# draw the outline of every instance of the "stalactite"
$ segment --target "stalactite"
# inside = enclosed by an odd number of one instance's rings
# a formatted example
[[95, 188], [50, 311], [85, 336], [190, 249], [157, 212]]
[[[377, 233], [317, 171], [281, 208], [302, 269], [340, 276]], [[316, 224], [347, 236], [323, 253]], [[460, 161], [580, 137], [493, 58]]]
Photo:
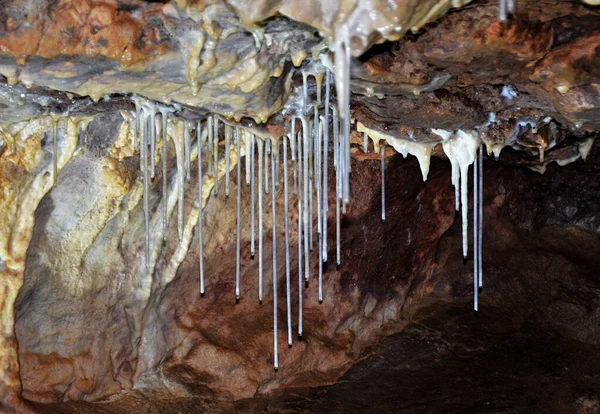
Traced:
[[[163, 203], [162, 214], [163, 242], [167, 241], [168, 203], [168, 173], [167, 166], [168, 144], [167, 139], [168, 135], [167, 130], [168, 115], [167, 111], [163, 110], [161, 112], [161, 129], [162, 151], [161, 164], [162, 162], [162, 197]], [[200, 124], [198, 121], [198, 129], [197, 127], [198, 135], [200, 132]], [[200, 139], [198, 139], [198, 148], [200, 148]]]
[[[240, 300], [240, 273], [241, 259], [240, 250], [241, 228], [241, 162], [240, 153], [241, 149], [240, 140], [240, 132], [239, 128], [236, 128], [235, 133], [237, 164], [236, 162], [237, 172], [237, 189], [236, 212], [236, 299]], [[227, 158], [229, 158], [229, 153], [227, 153]]]
[[53, 119], [53, 127], [52, 131], [53, 141], [53, 153], [52, 151], [53, 156], [52, 160], [53, 164], [53, 186], [57, 186], [58, 168], [58, 142], [57, 144], [58, 138], [58, 134], [57, 121]]
[[263, 296], [263, 165], [264, 145], [262, 139], [257, 139], [258, 153], [258, 199], [259, 221], [258, 251], [258, 292], [259, 302], [262, 302]]
[[309, 196], [310, 198], [309, 189], [309, 138], [310, 132], [308, 128], [308, 123], [306, 117], [301, 117], [302, 129], [302, 133], [303, 147], [302, 154], [304, 158], [303, 163], [303, 218], [304, 248], [304, 264], [305, 280], [308, 281], [310, 276], [309, 251], [309, 236], [310, 232], [309, 227]]
[[321, 167], [320, 163], [321, 143], [323, 131], [323, 123], [319, 121], [318, 128], [317, 138], [315, 146], [315, 152], [316, 164], [315, 169], [317, 188], [317, 219], [318, 251], [318, 298], [319, 302], [322, 302], [322, 296], [323, 287], [322, 289], [323, 273], [323, 256], [322, 252], [323, 240], [322, 225], [323, 217], [321, 191], [322, 191], [321, 186], [322, 183], [321, 178]]
[[[225, 180], [225, 195], [229, 197], [230, 177], [230, 171], [231, 149], [232, 127], [229, 125], [225, 125], [224, 129], [225, 133], [225, 154], [226, 166], [225, 175], [226, 173]], [[238, 153], [239, 155], [239, 150]]]
[[254, 134], [250, 133], [245, 133], [249, 136], [250, 146], [250, 170], [251, 178], [250, 176], [251, 190], [251, 248], [250, 252], [252, 257], [256, 256], [255, 255], [255, 192], [255, 165], [256, 163], [255, 158], [255, 154], [256, 140]]
[[327, 262], [328, 258], [327, 245], [328, 241], [327, 233], [328, 221], [329, 204], [328, 171], [329, 135], [330, 91], [330, 74], [328, 69], [326, 73], [325, 93], [324, 116], [323, 151], [323, 201], [322, 201], [324, 213], [323, 214], [323, 237], [322, 256], [323, 262]]
[[386, 219], [385, 198], [385, 145], [381, 143], [380, 147], [381, 169], [381, 203], [382, 207], [381, 214], [381, 219], [384, 223]]
[[340, 140], [340, 164], [337, 168], [341, 168], [341, 196], [343, 212], [349, 202], [350, 192], [349, 184], [350, 176], [350, 92], [350, 66], [351, 62], [350, 41], [350, 33], [349, 28], [345, 25], [341, 25], [336, 34], [336, 42], [334, 46], [335, 62], [335, 76], [338, 104], [341, 111], [340, 118], [342, 130]]
[[207, 125], [206, 127], [208, 131], [207, 144], [207, 176], [213, 178], [214, 178], [213, 158], [214, 144], [213, 146], [214, 136], [214, 120], [212, 116], [207, 117]]
[[173, 128], [172, 140], [175, 145], [176, 152], [177, 172], [178, 209], [178, 235], [180, 242], [183, 237], [184, 199], [184, 194], [185, 182], [184, 178], [185, 164], [182, 143], [182, 134], [181, 127], [182, 129], [181, 121], [172, 122]]
[[277, 295], [278, 290], [277, 287], [277, 244], [276, 240], [277, 230], [276, 212], [275, 175], [275, 167], [276, 163], [275, 156], [275, 151], [272, 151], [271, 170], [271, 191], [272, 213], [272, 274], [273, 296], [273, 323], [274, 345], [274, 368], [277, 372], [279, 364], [278, 360], [277, 321], [278, 308]]
[[478, 274], [479, 278], [478, 282], [479, 288], [483, 288], [482, 274], [483, 276], [482, 267], [482, 253], [483, 225], [483, 144], [480, 144], [479, 149], [478, 164], [478, 176], [479, 180], [478, 184], [479, 188], [478, 219], [478, 229], [479, 231], [477, 239], [478, 247], [478, 267], [479, 265]]
[[251, 148], [252, 142], [251, 136], [249, 132], [243, 129], [242, 133], [244, 134], [245, 155], [245, 173], [246, 185], [250, 185], [251, 183], [252, 165], [253, 153]]
[[269, 194], [269, 186], [270, 188], [269, 179], [269, 160], [271, 152], [271, 142], [269, 139], [265, 140], [265, 156], [264, 160], [265, 166], [265, 184], [264, 191], [265, 189], [265, 194]]
[[290, 144], [292, 156], [293, 170], [293, 194], [296, 195], [298, 190], [298, 170], [297, 165], [298, 161], [295, 155], [296, 127], [295, 129], [296, 123], [296, 119], [292, 116], [291, 123]]
[[149, 129], [150, 137], [149, 135], [150, 143], [150, 163], [151, 167], [150, 171], [151, 175], [150, 176], [153, 180], [155, 176], [155, 163], [156, 141], [156, 111], [153, 107], [149, 115]]
[[[302, 108], [294, 111], [282, 140], [283, 154], [283, 212], [285, 243], [285, 276], [287, 337], [288, 345], [292, 346], [292, 316], [290, 234], [290, 164], [293, 172], [293, 192], [296, 196], [297, 208], [298, 292], [298, 336], [303, 336], [303, 307], [305, 283], [309, 282], [314, 228], [318, 245], [318, 301], [323, 302], [323, 264], [328, 261], [329, 165], [330, 143], [333, 150], [331, 161], [335, 174], [335, 185], [331, 184], [335, 206], [336, 265], [341, 265], [341, 217], [349, 203], [351, 166], [349, 132], [350, 127], [349, 94], [350, 53], [348, 39], [343, 38], [336, 52], [336, 85], [338, 106], [330, 105], [331, 97], [330, 91], [331, 75], [328, 71], [314, 75], [318, 92], [325, 75], [325, 94], [322, 108], [320, 92], [316, 102], [309, 102], [308, 81], [309, 72], [302, 71]], [[245, 179], [250, 188], [250, 225], [251, 231], [250, 254], [255, 255], [255, 214], [258, 207], [258, 301], [263, 301], [264, 251], [264, 194], [271, 194], [271, 204], [274, 368], [278, 370], [277, 313], [277, 189], [279, 185], [279, 140], [269, 135], [256, 136], [248, 126], [233, 126], [224, 119], [224, 134], [225, 194], [229, 196], [232, 143], [230, 139], [235, 138], [236, 184], [236, 248], [235, 297], [239, 300], [241, 296], [241, 252], [242, 227], [241, 219], [242, 155], [245, 154]], [[192, 148], [190, 121], [178, 120], [171, 114], [174, 110], [157, 107], [136, 97], [135, 139], [140, 151], [140, 167], [143, 174], [143, 200], [145, 231], [145, 264], [149, 267], [150, 225], [149, 191], [154, 173], [156, 144], [162, 143], [162, 224], [164, 241], [168, 232], [168, 169], [167, 160], [168, 137], [174, 143], [177, 166], [177, 223], [179, 239], [183, 237], [185, 179], [190, 180]], [[463, 255], [467, 254], [468, 198], [468, 167], [473, 163], [474, 307], [478, 309], [478, 290], [482, 284], [482, 208], [483, 190], [482, 147], [476, 131], [457, 131], [431, 130], [442, 137], [442, 146], [452, 164], [452, 179], [456, 193], [456, 208], [462, 207]], [[200, 293], [204, 296], [205, 288], [203, 233], [205, 224], [204, 207], [205, 173], [212, 178], [213, 194], [217, 195], [219, 176], [219, 117], [210, 114], [204, 121], [195, 121], [198, 159], [198, 230]], [[369, 150], [368, 139], [373, 140], [374, 153], [379, 152], [381, 171], [381, 219], [386, 222], [385, 156], [386, 144], [405, 156], [410, 153], [418, 157], [424, 180], [427, 176], [432, 146], [390, 136], [370, 130], [358, 121], [356, 130], [363, 133], [363, 149], [366, 154]], [[313, 221], [313, 203], [316, 203], [316, 225]], [[162, 116], [156, 125], [156, 112]], [[58, 138], [55, 126], [54, 141]]]
[[334, 164], [336, 172], [336, 188], [334, 197], [336, 206], [336, 263], [339, 267], [341, 263], [341, 252], [340, 241], [341, 237], [340, 218], [340, 204], [338, 196], [339, 192], [340, 180], [339, 149], [339, 135], [337, 111], [334, 106], [332, 113], [333, 113], [333, 133], [334, 155]]
[[479, 232], [478, 228], [479, 222], [478, 223], [479, 207], [479, 194], [478, 161], [476, 160], [473, 164], [473, 248], [474, 265], [473, 276], [474, 311], [478, 311], [479, 266], [478, 259], [479, 261], [479, 253], [478, 249], [479, 247], [478, 238]]
[[203, 218], [204, 214], [203, 199], [203, 184], [204, 182], [202, 166], [202, 143], [201, 122], [198, 120], [197, 127], [197, 142], [198, 154], [197, 158], [198, 164], [198, 192], [199, 214], [198, 223], [199, 245], [199, 265], [200, 287], [200, 294], [204, 296], [205, 290], [204, 269], [203, 246], [203, 232], [204, 222]]
[[[303, 334], [303, 197], [304, 193], [302, 189], [303, 187], [303, 145], [300, 145], [300, 132], [297, 133], [297, 158], [298, 180], [297, 203], [298, 208], [297, 225], [297, 230], [298, 238], [297, 242], [298, 250], [298, 300], [299, 304], [298, 317], [298, 334], [301, 338]], [[292, 122], [296, 122], [294, 118]]]
[[292, 346], [292, 326], [291, 303], [290, 271], [289, 231], [289, 207], [288, 184], [288, 166], [287, 145], [288, 137], [284, 136], [282, 137], [283, 143], [283, 169], [284, 191], [284, 221], [285, 243], [285, 261], [286, 283], [286, 297], [287, 319], [288, 341], [288, 345]]
[[146, 108], [142, 108], [140, 124], [142, 126], [140, 129], [140, 157], [142, 166], [143, 180], [143, 185], [144, 189], [143, 194], [143, 206], [145, 230], [145, 246], [144, 250], [145, 254], [145, 262], [146, 270], [149, 270], [149, 248], [150, 240], [149, 217], [149, 188], [147, 151], [148, 151], [147, 139], [148, 137], [147, 130], [149, 126], [147, 122], [147, 117]]
[[213, 169], [214, 169], [213, 173], [213, 177], [215, 178], [213, 190], [215, 195], [219, 194], [218, 193], [218, 166], [219, 144], [219, 119], [217, 116], [213, 116], [213, 126], [214, 130], [213, 137]]

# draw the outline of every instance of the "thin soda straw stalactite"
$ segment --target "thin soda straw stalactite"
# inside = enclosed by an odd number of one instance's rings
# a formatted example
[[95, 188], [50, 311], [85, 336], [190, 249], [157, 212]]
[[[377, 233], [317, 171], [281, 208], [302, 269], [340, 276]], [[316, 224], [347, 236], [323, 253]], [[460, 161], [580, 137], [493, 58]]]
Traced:
[[231, 149], [232, 127], [229, 125], [225, 125], [224, 129], [225, 133], [225, 154], [224, 154], [226, 162], [226, 166], [225, 175], [226, 173], [225, 182], [225, 195], [229, 197], [230, 177], [230, 171]]
[[483, 273], [482, 268], [482, 250], [483, 228], [483, 144], [480, 144], [479, 151], [479, 155], [478, 159], [479, 167], [478, 176], [479, 180], [478, 184], [479, 188], [478, 220], [479, 225], [478, 227], [479, 231], [478, 238], [478, 252], [479, 256], [478, 258], [479, 272], [478, 270], [479, 278], [478, 282], [479, 288], [483, 287], [482, 277]]
[[[256, 256], [255, 255], [255, 203], [255, 192], [256, 194], [255, 185], [255, 167], [256, 163], [255, 158], [255, 154], [256, 140], [254, 134], [248, 133], [250, 135], [249, 139], [251, 143], [250, 146], [250, 170], [251, 178], [250, 176], [251, 188], [251, 245], [250, 252], [252, 257]], [[248, 152], [245, 156], [248, 157]]]
[[298, 238], [297, 242], [298, 252], [298, 317], [298, 334], [301, 339], [303, 332], [303, 191], [300, 189], [303, 188], [303, 145], [301, 145], [300, 132], [297, 132], [297, 158], [298, 180], [297, 203], [298, 208], [297, 225], [297, 230]]
[[[235, 294], [238, 301], [241, 295], [240, 290], [240, 273], [241, 259], [240, 250], [241, 228], [241, 161], [240, 152], [241, 148], [240, 141], [240, 132], [239, 128], [236, 128], [235, 133], [237, 163], [236, 165], [237, 169], [237, 182], [236, 219], [236, 290]], [[226, 157], [230, 157], [228, 153]]]
[[191, 167], [191, 141], [189, 121], [185, 120], [183, 121], [184, 135], [184, 142], [185, 164], [185, 171], [186, 181], [189, 181], [191, 177], [190, 171]]
[[317, 206], [318, 212], [317, 216], [318, 236], [318, 300], [320, 304], [323, 299], [323, 230], [323, 219], [324, 215], [322, 203], [322, 196], [321, 192], [326, 190], [321, 188], [322, 181], [321, 172], [321, 155], [322, 147], [321, 143], [323, 136], [323, 123], [321, 118], [318, 127], [318, 136], [315, 151], [317, 160], [316, 164], [317, 186]]
[[340, 184], [340, 165], [339, 142], [339, 130], [337, 112], [335, 106], [333, 109], [333, 133], [334, 155], [334, 162], [336, 166], [336, 184], [334, 198], [336, 206], [336, 265], [340, 267], [341, 261], [341, 244], [340, 207], [340, 201], [338, 196]]
[[155, 163], [156, 141], [156, 112], [155, 108], [152, 108], [149, 118], [150, 145], [151, 147], [150, 152], [151, 176], [153, 180], [155, 176]]
[[[474, 306], [474, 310], [478, 312], [478, 307], [479, 269], [478, 258], [479, 260], [478, 245], [478, 210], [479, 210], [478, 206], [479, 202], [478, 197], [479, 182], [478, 177], [478, 162], [476, 159], [473, 164], [473, 243], [474, 247], [473, 252], [474, 261], [473, 282]], [[467, 209], [467, 206], [463, 205], [463, 209]]]
[[214, 130], [213, 135], [213, 164], [214, 190], [214, 194], [217, 195], [218, 193], [218, 164], [219, 142], [219, 119], [217, 116], [213, 116], [213, 126]]
[[309, 236], [310, 232], [309, 227], [309, 179], [309, 138], [310, 132], [308, 128], [308, 123], [305, 117], [303, 115], [301, 119], [302, 127], [302, 135], [303, 147], [302, 154], [304, 158], [303, 161], [303, 217], [304, 251], [304, 263], [305, 281], [308, 281], [310, 277], [309, 248]]
[[57, 120], [53, 119], [52, 124], [53, 146], [53, 186], [57, 186], [58, 168], [58, 133]]
[[284, 136], [282, 137], [283, 143], [283, 168], [284, 190], [284, 215], [285, 245], [285, 260], [286, 282], [286, 294], [287, 316], [288, 346], [292, 346], [292, 325], [291, 302], [290, 269], [289, 231], [289, 206], [288, 183], [288, 167], [287, 163], [288, 159], [287, 152], [287, 143], [288, 137]]
[[259, 302], [262, 303], [263, 297], [263, 169], [264, 163], [263, 159], [264, 151], [264, 144], [261, 139], [257, 139], [258, 159], [258, 203], [259, 217], [258, 256], [258, 292]]
[[199, 245], [199, 265], [200, 287], [200, 294], [204, 295], [205, 291], [205, 287], [203, 249], [203, 232], [204, 222], [203, 217], [204, 213], [203, 208], [203, 182], [202, 159], [202, 143], [201, 122], [198, 120], [197, 127], [197, 142], [198, 154], [197, 158], [198, 166], [198, 188], [199, 216], [198, 223]]
[[325, 75], [326, 79], [325, 86], [324, 125], [323, 126], [323, 174], [323, 199], [322, 203], [323, 207], [323, 220], [322, 227], [323, 235], [322, 258], [323, 262], [327, 262], [328, 258], [327, 245], [328, 241], [327, 236], [329, 203], [328, 178], [328, 163], [329, 141], [329, 114], [330, 110], [329, 106], [330, 98], [330, 74], [328, 69]]
[[183, 238], [184, 222], [184, 200], [185, 178], [184, 174], [185, 168], [184, 154], [182, 153], [183, 149], [181, 144], [182, 138], [179, 130], [175, 122], [173, 122], [173, 142], [175, 143], [177, 164], [177, 180], [178, 202], [178, 215], [177, 219], [178, 229], [178, 238], [180, 242]]
[[273, 324], [274, 346], [274, 368], [277, 372], [279, 366], [277, 334], [278, 326], [277, 322], [278, 308], [277, 295], [278, 297], [277, 278], [277, 245], [276, 241], [277, 227], [276, 215], [275, 172], [275, 168], [276, 162], [275, 157], [276, 151], [272, 151], [271, 154], [272, 159], [271, 162], [271, 190], [272, 212], [272, 271], [273, 299]]
[[142, 167], [144, 192], [143, 197], [144, 222], [145, 226], [145, 262], [146, 270], [149, 270], [149, 248], [150, 240], [149, 217], [149, 188], [148, 165], [148, 145], [147, 141], [148, 135], [147, 130], [148, 128], [146, 108], [143, 108], [141, 114], [142, 118], [140, 124], [142, 127], [140, 131], [140, 155]]
[[[162, 157], [161, 161], [162, 165], [162, 195], [163, 203], [162, 216], [163, 238], [163, 242], [166, 242], [167, 238], [168, 206], [168, 178], [167, 157], [168, 153], [167, 128], [168, 117], [167, 112], [161, 110], [161, 129], [162, 151]], [[198, 133], [200, 133], [200, 124], [198, 121]], [[200, 138], [198, 141], [198, 148], [200, 148]]]
[[382, 207], [381, 214], [381, 218], [382, 222], [385, 222], [386, 218], [385, 194], [385, 145], [383, 142], [380, 146], [381, 169], [381, 203]]

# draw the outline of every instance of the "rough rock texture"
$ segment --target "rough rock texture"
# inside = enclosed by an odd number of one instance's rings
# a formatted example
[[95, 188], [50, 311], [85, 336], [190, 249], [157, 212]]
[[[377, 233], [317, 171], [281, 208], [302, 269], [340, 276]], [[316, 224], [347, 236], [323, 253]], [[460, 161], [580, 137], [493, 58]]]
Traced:
[[[600, 152], [596, 147], [587, 163], [580, 161], [563, 168], [553, 165], [544, 175], [486, 160], [485, 214], [484, 283], [480, 314], [473, 315], [471, 300], [471, 259], [465, 266], [460, 259], [460, 223], [454, 217], [447, 162], [434, 161], [428, 183], [422, 183], [416, 160], [394, 156], [387, 161], [388, 219], [384, 225], [379, 222], [378, 188], [368, 177], [377, 177], [377, 161], [358, 162], [353, 165], [361, 195], [344, 224], [342, 272], [328, 271], [325, 304], [316, 304], [313, 283], [310, 288], [305, 341], [280, 351], [284, 359], [281, 371], [274, 374], [269, 362], [270, 301], [257, 305], [253, 290], [237, 306], [234, 302], [232, 280], [233, 263], [225, 266], [226, 271], [211, 278], [206, 298], [198, 298], [194, 255], [187, 259], [166, 291], [158, 310], [167, 341], [174, 345], [162, 364], [161, 377], [179, 382], [180, 386], [158, 387], [153, 383], [100, 405], [78, 402], [35, 407], [41, 411], [75, 413], [142, 411], [161, 413], [180, 411], [289, 411], [314, 412], [330, 406], [334, 412], [394, 411], [421, 412], [596, 412], [600, 406], [598, 363], [600, 340], [598, 302], [600, 284], [597, 278], [599, 247], [597, 196], [600, 185]], [[232, 400], [224, 390], [255, 388], [258, 375], [265, 375], [264, 392], [272, 381], [286, 383], [266, 396], [260, 392], [251, 399]], [[356, 361], [335, 384], [313, 388], [315, 377], [322, 384], [335, 379], [339, 373], [322, 370], [334, 361]], [[297, 382], [291, 372], [310, 367], [312, 362], [319, 362], [319, 371], [306, 370]], [[356, 347], [368, 338], [383, 337], [398, 331], [368, 348]], [[210, 201], [230, 212], [233, 208], [231, 198]], [[350, 319], [333, 319], [330, 308], [338, 313], [353, 309]], [[234, 365], [214, 371], [214, 365], [233, 359]], [[233, 243], [223, 245], [222, 255], [232, 255]], [[245, 272], [244, 286], [253, 286], [255, 279]], [[26, 371], [25, 377], [41, 373]], [[253, 263], [247, 257], [243, 267]]]
[[220, 2], [208, 5], [201, 12], [193, 8], [178, 7], [175, 3], [166, 5], [133, 0], [123, 1], [94, 0], [88, 1], [61, 1], [56, 4], [43, 0], [30, 1], [25, 4], [13, 0], [3, 7], [4, 18], [0, 23], [0, 72], [13, 84], [20, 82], [28, 86], [41, 86], [99, 99], [111, 93], [137, 93], [158, 101], [177, 102], [238, 118], [248, 116], [263, 122], [282, 107], [289, 93], [289, 78], [292, 59], [297, 65], [320, 41], [312, 28], [286, 19], [273, 18], [260, 27], [245, 29], [236, 15]]
[[[361, 64], [354, 66], [352, 77], [353, 92], [360, 95], [353, 102], [353, 115], [365, 125], [400, 136], [408, 135], [407, 128], [411, 129], [414, 139], [427, 141], [433, 139], [429, 128], [458, 129], [480, 128], [489, 150], [495, 144], [514, 145], [537, 156], [540, 147], [550, 150], [553, 142], [559, 143], [567, 138], [578, 142], [598, 131], [600, 115], [598, 103], [600, 76], [598, 72], [600, 17], [599, 10], [572, 3], [547, 1], [542, 6], [534, 2], [521, 2], [515, 17], [504, 23], [498, 22], [496, 2], [478, 3], [451, 14], [434, 26], [386, 47], [380, 46], [361, 57]], [[533, 135], [530, 128], [515, 128], [518, 121], [540, 122], [546, 117], [553, 118], [551, 129]], [[515, 94], [511, 96], [503, 93], [505, 87], [510, 87]], [[490, 113], [496, 114], [493, 122], [488, 122]]]

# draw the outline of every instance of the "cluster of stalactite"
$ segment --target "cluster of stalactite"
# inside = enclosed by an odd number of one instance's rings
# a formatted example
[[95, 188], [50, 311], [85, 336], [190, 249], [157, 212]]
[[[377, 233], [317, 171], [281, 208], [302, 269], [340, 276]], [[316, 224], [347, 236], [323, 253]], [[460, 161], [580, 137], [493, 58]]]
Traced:
[[[341, 219], [350, 201], [350, 126], [349, 110], [339, 108], [339, 90], [345, 87], [337, 85], [337, 105], [331, 97], [333, 75], [325, 66], [314, 64], [311, 69], [303, 71], [301, 100], [289, 106], [285, 125], [279, 137], [256, 128], [235, 124], [218, 115], [211, 115], [192, 120], [180, 117], [180, 108], [161, 104], [134, 95], [135, 110], [130, 119], [134, 149], [139, 149], [140, 170], [143, 183], [143, 209], [145, 228], [144, 271], [152, 271], [156, 258], [151, 253], [151, 248], [167, 239], [169, 224], [169, 194], [176, 194], [177, 233], [181, 242], [184, 237], [184, 194], [191, 180], [192, 161], [197, 161], [198, 206], [197, 239], [199, 246], [199, 292], [202, 296], [206, 289], [203, 241], [205, 222], [203, 210], [210, 195], [230, 194], [230, 170], [237, 168], [236, 249], [235, 297], [241, 299], [241, 208], [242, 166], [245, 174], [245, 184], [250, 187], [251, 220], [243, 225], [250, 226], [250, 253], [257, 259], [258, 299], [262, 302], [265, 271], [268, 266], [264, 261], [265, 211], [271, 201], [272, 260], [271, 273], [273, 300], [274, 366], [278, 368], [277, 347], [277, 257], [276, 223], [281, 219], [285, 230], [285, 267], [287, 338], [290, 347], [293, 342], [292, 306], [298, 306], [296, 329], [299, 338], [303, 333], [303, 299], [305, 283], [316, 276], [318, 283], [318, 300], [323, 302], [323, 283], [324, 263], [328, 262], [328, 221], [335, 222], [335, 264], [341, 265], [340, 243]], [[468, 247], [468, 169], [473, 163], [474, 309], [478, 309], [477, 293], [482, 284], [482, 162], [483, 150], [478, 131], [449, 131], [433, 129], [442, 139], [442, 146], [452, 165], [452, 183], [456, 189], [456, 210], [462, 210], [463, 254], [466, 259]], [[369, 151], [369, 138], [381, 158], [381, 220], [385, 223], [385, 146], [389, 145], [402, 155], [413, 154], [419, 160], [425, 181], [434, 144], [416, 142], [409, 137], [400, 138], [367, 128], [359, 122], [356, 130], [363, 133], [365, 153]], [[162, 210], [162, 236], [151, 232], [150, 189], [158, 168], [162, 168], [162, 201], [158, 208]], [[168, 143], [169, 139], [176, 149], [176, 188], [168, 188]], [[57, 177], [58, 119], [53, 129], [54, 181]], [[283, 211], [277, 212], [276, 191], [283, 184]], [[297, 269], [291, 269], [290, 246], [297, 248]], [[298, 298], [291, 298], [292, 277], [297, 277]], [[311, 77], [316, 82], [316, 96], [308, 94]], [[329, 196], [330, 187], [335, 190], [334, 198]], [[297, 239], [289, 240], [294, 229]], [[315, 266], [316, 261], [317, 275], [310, 275]], [[297, 208], [296, 214], [290, 214], [290, 208]], [[295, 223], [289, 220], [296, 215]]]

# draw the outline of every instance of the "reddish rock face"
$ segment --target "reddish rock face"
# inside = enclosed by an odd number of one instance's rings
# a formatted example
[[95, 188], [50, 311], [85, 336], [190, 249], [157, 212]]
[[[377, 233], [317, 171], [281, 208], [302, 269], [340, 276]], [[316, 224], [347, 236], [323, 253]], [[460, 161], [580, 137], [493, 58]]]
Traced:
[[[562, 169], [555, 165], [542, 175], [486, 159], [484, 202], [484, 284], [479, 315], [472, 314], [472, 260], [463, 265], [460, 255], [460, 220], [455, 220], [447, 162], [434, 160], [428, 183], [423, 184], [416, 160], [390, 157], [386, 166], [388, 219], [383, 225], [379, 218], [378, 162], [371, 160], [353, 163], [355, 200], [344, 222], [341, 270], [329, 269], [324, 276], [325, 303], [318, 304], [313, 279], [306, 292], [304, 340], [286, 348], [284, 292], [280, 289], [280, 371], [272, 372], [270, 282], [265, 282], [266, 298], [262, 305], [256, 301], [256, 260], [249, 257], [247, 242], [243, 253], [242, 298], [236, 305], [233, 291], [234, 243], [225, 240], [208, 260], [206, 297], [198, 296], [196, 253], [192, 251], [157, 301], [154, 332], [150, 337], [154, 351], [162, 350], [157, 368], [170, 391], [158, 387], [148, 375], [139, 384], [149, 388], [128, 392], [101, 407], [108, 412], [146, 407], [151, 411], [208, 410], [222, 412], [233, 410], [313, 411], [333, 403], [341, 413], [365, 408], [380, 411], [401, 408], [438, 411], [479, 407], [491, 413], [503, 408], [585, 412], [586, 406], [597, 407], [598, 356], [600, 340], [595, 304], [599, 283], [595, 276], [598, 265], [597, 198], [600, 153], [595, 149], [586, 164], [580, 161]], [[36, 399], [48, 398], [27, 384], [42, 384], [47, 373], [66, 372], [58, 366], [82, 366], [75, 356], [30, 368], [29, 344], [21, 341], [26, 393]], [[222, 220], [234, 210], [233, 198], [217, 197], [208, 205], [209, 219], [222, 228], [232, 221]], [[73, 401], [59, 405], [36, 406], [40, 411], [94, 412], [94, 406]], [[113, 349], [119, 345], [113, 339], [88, 331], [95, 344]], [[77, 378], [63, 397], [70, 399], [74, 392], [85, 392], [85, 381]], [[105, 387], [112, 380], [96, 375], [87, 383]], [[101, 361], [97, 360], [90, 374], [101, 372]], [[279, 245], [278, 262], [284, 263], [283, 245]], [[285, 270], [280, 266], [280, 288]]]

